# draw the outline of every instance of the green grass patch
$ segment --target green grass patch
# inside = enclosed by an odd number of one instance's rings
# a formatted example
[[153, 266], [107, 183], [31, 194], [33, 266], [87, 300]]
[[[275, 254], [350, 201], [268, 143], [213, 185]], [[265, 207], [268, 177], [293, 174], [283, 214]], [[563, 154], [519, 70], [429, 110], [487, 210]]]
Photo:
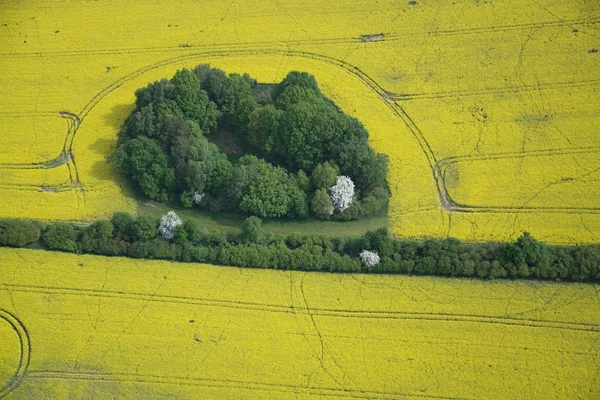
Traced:
[[[294, 233], [316, 235], [322, 235], [352, 237], [360, 237], [368, 231], [372, 231], [387, 226], [387, 215], [385, 211], [380, 214], [354, 221], [324, 221], [316, 219], [296, 220], [289, 220], [281, 219], [275, 220], [263, 219], [263, 231], [276, 234], [287, 235]], [[174, 210], [181, 219], [195, 219], [201, 226], [211, 230], [220, 230], [227, 233], [239, 233], [243, 222], [249, 216], [240, 214], [220, 212], [214, 213], [200, 210], [196, 208], [188, 209], [176, 204], [155, 202], [151, 200], [138, 197], [138, 215], [150, 214], [157, 217], [164, 215], [170, 210]]]

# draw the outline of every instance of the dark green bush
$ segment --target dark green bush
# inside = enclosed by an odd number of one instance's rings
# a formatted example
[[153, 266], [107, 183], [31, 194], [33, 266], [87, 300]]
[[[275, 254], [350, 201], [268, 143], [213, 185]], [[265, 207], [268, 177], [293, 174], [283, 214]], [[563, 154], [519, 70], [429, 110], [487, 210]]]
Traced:
[[30, 220], [12, 219], [7, 219], [3, 220], [0, 220], [0, 245], [7, 246], [22, 247], [36, 242], [40, 239], [43, 226], [43, 224], [39, 222]]
[[42, 234], [42, 243], [48, 248], [52, 250], [59, 250], [76, 253], [79, 251], [79, 244], [77, 241], [77, 228], [72, 224], [64, 222], [56, 222], [48, 227], [48, 229]]

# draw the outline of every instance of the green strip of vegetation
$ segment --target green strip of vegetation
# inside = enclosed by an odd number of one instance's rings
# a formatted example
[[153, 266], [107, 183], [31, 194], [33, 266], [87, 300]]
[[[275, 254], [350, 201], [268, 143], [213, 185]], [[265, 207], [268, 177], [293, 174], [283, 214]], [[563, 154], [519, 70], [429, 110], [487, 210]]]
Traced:
[[[318, 235], [324, 232], [331, 236], [352, 237], [358, 237], [363, 235], [367, 232], [386, 227], [387, 223], [387, 215], [385, 210], [377, 215], [351, 221], [326, 221], [313, 218], [284, 220], [280, 219], [263, 219], [263, 232], [281, 235], [296, 233], [304, 235]], [[183, 219], [193, 219], [201, 226], [210, 230], [220, 230], [227, 234], [241, 232], [242, 225], [247, 216], [239, 213], [213, 212], [186, 208], [174, 203], [157, 202], [142, 198], [138, 202], [138, 215], [150, 215], [159, 218], [172, 209]]]
[[160, 219], [148, 214], [135, 217], [125, 213], [115, 213], [110, 220], [98, 220], [86, 227], [71, 223], [59, 222], [48, 225], [35, 221], [23, 220], [0, 220], [0, 245], [16, 247], [38, 247], [69, 252], [188, 262], [195, 262], [244, 267], [313, 271], [431, 275], [450, 277], [472, 277], [485, 279], [506, 278], [600, 282], [600, 245], [550, 246], [537, 241], [526, 232], [515, 243], [464, 243], [454, 238], [413, 240], [392, 238], [383, 227], [357, 238], [350, 238], [339, 236], [264, 233], [261, 220], [256, 217], [249, 217], [243, 222], [241, 232], [227, 234], [222, 231], [210, 231], [204, 228], [194, 219], [183, 221], [172, 211]]

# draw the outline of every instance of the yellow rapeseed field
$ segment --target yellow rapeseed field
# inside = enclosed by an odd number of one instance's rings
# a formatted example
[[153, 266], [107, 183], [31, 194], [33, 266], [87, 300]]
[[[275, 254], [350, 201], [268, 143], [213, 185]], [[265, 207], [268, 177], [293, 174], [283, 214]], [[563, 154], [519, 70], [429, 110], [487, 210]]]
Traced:
[[449, 279], [367, 275], [363, 276], [249, 269], [89, 256], [7, 248], [0, 250], [0, 384], [0, 396], [8, 399], [127, 398], [277, 399], [338, 398], [388, 399], [409, 398], [463, 399], [595, 399], [600, 395], [599, 367], [600, 297], [594, 285]]
[[402, 236], [451, 236], [473, 240], [513, 240], [525, 229], [541, 240], [556, 243], [595, 242], [600, 240], [599, 159], [597, 128], [600, 121], [598, 83], [600, 3], [592, 1], [538, 0], [425, 2], [369, 1], [336, 2], [318, 1], [154, 1], [17, 1], [7, 0], [0, 5], [1, 57], [0, 168], [1, 216], [53, 219], [89, 219], [119, 210], [134, 210], [134, 204], [121, 190], [106, 160], [114, 147], [119, 127], [133, 107], [134, 90], [153, 80], [172, 76], [177, 69], [207, 62], [228, 72], [247, 72], [264, 82], [278, 82], [289, 70], [304, 70], [314, 74], [325, 92], [346, 112], [358, 117], [371, 132], [372, 146], [390, 155], [392, 200], [389, 213], [393, 233]]

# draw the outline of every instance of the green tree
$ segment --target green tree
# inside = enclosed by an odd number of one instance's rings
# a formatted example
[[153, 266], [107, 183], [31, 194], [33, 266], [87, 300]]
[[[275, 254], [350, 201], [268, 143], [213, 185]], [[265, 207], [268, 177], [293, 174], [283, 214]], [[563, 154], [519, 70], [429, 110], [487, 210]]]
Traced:
[[157, 121], [152, 103], [151, 103], [139, 109], [129, 116], [125, 123], [124, 128], [126, 133], [129, 138], [135, 138], [139, 136], [146, 136], [150, 138], [158, 138], [160, 134], [160, 130], [157, 126]]
[[79, 250], [77, 240], [77, 232], [75, 228], [72, 224], [63, 222], [58, 222], [49, 226], [42, 236], [42, 241], [50, 250], [59, 250], [76, 253]]
[[252, 216], [247, 218], [244, 222], [242, 226], [242, 236], [243, 240], [247, 242], [258, 243], [262, 236], [262, 222], [258, 217]]
[[43, 224], [39, 222], [30, 220], [10, 219], [0, 220], [0, 245], [20, 247], [37, 242], [40, 238]]
[[151, 198], [164, 201], [175, 188], [175, 177], [174, 170], [170, 165], [168, 157], [162, 150], [156, 141], [144, 136], [140, 136], [126, 142], [119, 147], [114, 160], [115, 164], [119, 166], [125, 175], [131, 177], [139, 186], [142, 192]]
[[136, 240], [148, 240], [152, 239], [156, 237], [158, 232], [159, 221], [156, 217], [147, 214], [136, 217], [132, 224], [132, 232]]
[[299, 170], [295, 176], [294, 177], [296, 184], [303, 192], [307, 193], [310, 191], [311, 187], [311, 180], [306, 174], [303, 170]]
[[134, 236], [133, 226], [135, 219], [131, 214], [124, 212], [115, 212], [112, 216], [110, 220], [113, 226], [113, 233], [115, 237], [119, 239], [128, 240]]
[[192, 192], [196, 192], [204, 193], [207, 187], [215, 188], [225, 183], [223, 181], [228, 173], [228, 166], [229, 162], [219, 150], [217, 146], [209, 142], [205, 137], [192, 137], [189, 142], [186, 183]]
[[236, 130], [236, 133], [242, 137], [246, 137], [251, 114], [258, 106], [252, 92], [252, 87], [251, 78], [247, 75], [242, 76], [238, 74], [230, 74], [222, 109], [226, 118], [232, 123]]
[[162, 80], [150, 83], [144, 88], [139, 89], [135, 92], [136, 98], [136, 108], [139, 109], [153, 103], [157, 104], [163, 101], [175, 99], [175, 86], [167, 79], [160, 79]]
[[333, 161], [329, 161], [324, 163], [319, 164], [315, 167], [311, 176], [312, 183], [314, 188], [319, 189], [328, 189], [336, 184], [337, 177], [340, 173], [339, 169]]
[[80, 241], [83, 252], [93, 252], [97, 250], [100, 244], [99, 241], [105, 241], [112, 238], [114, 227], [111, 221], [105, 220], [97, 220], [83, 230]]
[[319, 88], [316, 80], [313, 75], [305, 72], [291, 71], [286, 76], [272, 91], [272, 96], [275, 100], [288, 86], [299, 86], [304, 88], [308, 88], [316, 94], [321, 95], [321, 92]]
[[333, 205], [330, 197], [326, 189], [317, 189], [312, 199], [311, 205], [311, 209], [314, 214], [319, 218], [328, 219], [333, 213]]
[[194, 219], [188, 219], [183, 224], [184, 229], [186, 230], [187, 236], [190, 242], [196, 245], [201, 243], [203, 239], [203, 231], [200, 225]]
[[265, 106], [256, 108], [249, 116], [248, 129], [246, 136], [247, 141], [256, 147], [264, 150], [269, 153], [275, 153], [276, 146], [279, 141], [279, 127], [281, 118], [283, 111], [276, 108], [273, 105], [269, 104]]
[[289, 179], [285, 170], [279, 167], [274, 167], [262, 159], [248, 167], [248, 185], [246, 193], [243, 196], [240, 205], [240, 209], [254, 215], [267, 218], [280, 217], [287, 214], [290, 202], [290, 186], [293, 181]]
[[210, 100], [214, 102], [221, 108], [224, 104], [228, 87], [228, 78], [225, 72], [217, 68], [210, 68], [209, 64], [203, 64], [198, 66], [194, 69], [194, 73], [198, 76], [202, 87], [207, 93]]
[[183, 69], [176, 72], [171, 81], [174, 86], [175, 100], [183, 112], [185, 118], [196, 121], [199, 125], [203, 132], [215, 132], [217, 127], [217, 120], [220, 114], [215, 103], [209, 100], [207, 93], [200, 86], [200, 81], [197, 75], [187, 69]]

